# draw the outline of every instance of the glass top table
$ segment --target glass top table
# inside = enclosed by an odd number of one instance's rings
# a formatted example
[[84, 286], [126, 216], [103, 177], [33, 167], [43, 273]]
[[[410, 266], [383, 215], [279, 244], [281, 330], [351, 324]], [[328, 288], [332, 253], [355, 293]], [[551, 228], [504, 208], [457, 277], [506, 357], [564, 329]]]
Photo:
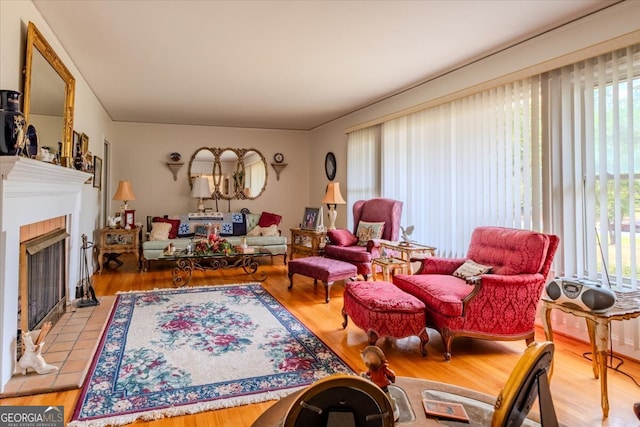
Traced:
[[413, 267], [410, 261], [413, 257], [435, 256], [436, 248], [432, 246], [424, 245], [412, 242], [407, 243], [401, 242], [397, 242], [386, 240], [379, 240], [381, 248], [385, 248], [391, 251], [391, 258], [397, 258], [408, 263], [408, 274], [413, 274]]
[[265, 272], [257, 272], [260, 265], [257, 259], [258, 257], [271, 256], [271, 252], [259, 247], [255, 247], [252, 252], [247, 253], [234, 251], [227, 253], [216, 252], [206, 253], [188, 252], [185, 250], [174, 251], [173, 253], [163, 253], [159, 256], [158, 260], [176, 261], [176, 266], [172, 271], [172, 279], [174, 286], [187, 286], [192, 279], [194, 270], [205, 271], [209, 270], [213, 271], [223, 269], [240, 268], [254, 280], [261, 282], [265, 280], [267, 276]]

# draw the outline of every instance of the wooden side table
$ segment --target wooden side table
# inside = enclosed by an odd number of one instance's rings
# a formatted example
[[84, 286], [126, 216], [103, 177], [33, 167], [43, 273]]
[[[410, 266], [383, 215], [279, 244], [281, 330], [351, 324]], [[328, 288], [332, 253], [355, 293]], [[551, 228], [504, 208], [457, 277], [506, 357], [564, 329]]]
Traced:
[[300, 254], [312, 256], [319, 256], [323, 255], [326, 241], [326, 232], [299, 228], [291, 228], [291, 252], [290, 259], [294, 260], [294, 254], [298, 253]]
[[[107, 227], [100, 230], [100, 237], [98, 261], [99, 272], [102, 273], [104, 266], [104, 259], [105, 255], [109, 258], [108, 261], [114, 260], [118, 263], [117, 256], [124, 253], [134, 253], [136, 258], [136, 264], [140, 271], [140, 257], [141, 243], [142, 227], [135, 227], [130, 229], [120, 228], [113, 228]], [[109, 256], [110, 253], [114, 255]]]
[[401, 244], [398, 242], [394, 242], [385, 240], [381, 240], [380, 245], [382, 248], [386, 248], [398, 254], [399, 259], [406, 261], [409, 264], [408, 269], [408, 274], [413, 274], [413, 267], [410, 262], [411, 259], [415, 257], [415, 255], [422, 256], [434, 256], [436, 249], [435, 247], [413, 243], [406, 245]]
[[[604, 419], [608, 417], [609, 409], [607, 378], [607, 362], [609, 346], [609, 340], [610, 322], [616, 320], [626, 320], [640, 317], [640, 291], [631, 292], [616, 292], [617, 302], [613, 307], [603, 312], [593, 312], [562, 305], [546, 297], [542, 297], [542, 307], [541, 316], [547, 341], [553, 341], [553, 333], [551, 323], [551, 311], [555, 309], [580, 317], [585, 318], [593, 353], [592, 362], [593, 373], [596, 379], [600, 378], [601, 394], [601, 406]], [[549, 374], [550, 380], [553, 373], [553, 360]]]
[[399, 269], [402, 273], [408, 271], [411, 267], [410, 262], [401, 259], [395, 258], [377, 258], [372, 260], [372, 276], [374, 281], [377, 280], [377, 268], [374, 267], [378, 266], [381, 267], [382, 272], [384, 281], [390, 282], [391, 277], [395, 274], [395, 271]]

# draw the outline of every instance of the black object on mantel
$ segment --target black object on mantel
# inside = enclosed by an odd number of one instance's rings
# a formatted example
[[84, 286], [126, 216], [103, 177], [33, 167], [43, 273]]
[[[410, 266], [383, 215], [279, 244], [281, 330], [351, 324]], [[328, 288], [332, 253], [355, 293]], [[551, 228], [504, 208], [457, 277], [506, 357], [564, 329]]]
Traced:
[[85, 307], [96, 306], [100, 304], [96, 297], [91, 278], [88, 271], [87, 254], [87, 249], [93, 247], [93, 243], [87, 241], [87, 237], [84, 233], [82, 236], [82, 252], [80, 274], [80, 279], [76, 288], [77, 307], [81, 308]]
[[20, 155], [24, 149], [25, 137], [25, 116], [20, 110], [20, 104], [21, 92], [12, 90], [0, 90], [0, 155]]

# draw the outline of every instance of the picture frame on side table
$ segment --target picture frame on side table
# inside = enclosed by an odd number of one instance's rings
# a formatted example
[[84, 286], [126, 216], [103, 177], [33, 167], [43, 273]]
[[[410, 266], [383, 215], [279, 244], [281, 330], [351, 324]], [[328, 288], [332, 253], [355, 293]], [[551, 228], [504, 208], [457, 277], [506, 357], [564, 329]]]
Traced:
[[135, 210], [125, 210], [124, 214], [123, 227], [129, 229], [135, 227]]
[[301, 225], [302, 229], [312, 230], [316, 230], [318, 224], [320, 208], [306, 207], [304, 213], [303, 219]]
[[102, 160], [99, 156], [94, 156], [93, 161], [93, 187], [98, 188], [98, 190], [101, 190], [102, 170]]

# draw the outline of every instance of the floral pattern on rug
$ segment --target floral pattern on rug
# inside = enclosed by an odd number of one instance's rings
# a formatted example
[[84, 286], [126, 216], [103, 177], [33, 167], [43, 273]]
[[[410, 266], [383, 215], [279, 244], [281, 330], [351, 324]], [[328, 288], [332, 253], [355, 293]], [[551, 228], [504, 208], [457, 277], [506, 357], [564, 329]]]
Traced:
[[136, 420], [178, 415], [211, 409], [235, 406], [283, 397], [328, 375], [339, 373], [354, 374], [350, 368], [260, 285], [251, 284], [136, 292], [119, 294], [72, 419], [70, 426], [108, 425], [123, 425]]

